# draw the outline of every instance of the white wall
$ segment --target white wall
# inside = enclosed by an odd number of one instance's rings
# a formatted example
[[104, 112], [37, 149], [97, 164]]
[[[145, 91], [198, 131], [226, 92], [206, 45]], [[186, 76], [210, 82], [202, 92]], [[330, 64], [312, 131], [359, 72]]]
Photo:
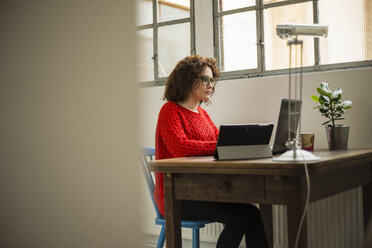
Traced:
[[[310, 99], [311, 94], [316, 94], [316, 89], [322, 81], [330, 83], [331, 88], [343, 87], [343, 99], [348, 99], [353, 101], [353, 107], [349, 110], [345, 116], [346, 120], [339, 122], [351, 126], [349, 141], [349, 148], [355, 148], [372, 147], [372, 134], [371, 130], [372, 116], [372, 102], [370, 99], [370, 92], [372, 92], [372, 68], [304, 74], [302, 131], [307, 132], [315, 132], [315, 148], [327, 148], [327, 143], [324, 128], [321, 124], [325, 120], [318, 111], [311, 109], [317, 104]], [[277, 76], [273, 77], [257, 78], [224, 81], [218, 82], [215, 95], [212, 99], [212, 104], [208, 106], [204, 106], [207, 110], [217, 126], [225, 123], [270, 122], [276, 123], [279, 110], [280, 98], [288, 96], [288, 76]], [[164, 87], [156, 87], [152, 88], [145, 88], [140, 90], [142, 102], [141, 111], [146, 121], [141, 123], [147, 124], [141, 128], [143, 134], [142, 141], [142, 145], [150, 146], [154, 146], [154, 135], [158, 113], [161, 107], [164, 102], [160, 100], [164, 91]]]
[[140, 174], [137, 170], [137, 128], [138, 94], [135, 84], [136, 80], [134, 26], [134, 1], [73, 0], [55, 1], [48, 0], [24, 1], [2, 0], [0, 4], [0, 28], [1, 32], [0, 47], [0, 138], [0, 247], [65, 247], [139, 247], [138, 208], [138, 187]]

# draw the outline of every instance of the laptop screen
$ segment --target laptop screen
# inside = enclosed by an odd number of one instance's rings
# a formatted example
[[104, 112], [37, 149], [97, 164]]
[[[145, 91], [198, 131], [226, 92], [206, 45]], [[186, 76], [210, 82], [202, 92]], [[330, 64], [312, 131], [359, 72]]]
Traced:
[[213, 156], [217, 160], [230, 160], [243, 159], [256, 158], [271, 157], [272, 153], [269, 144], [274, 124], [239, 124], [221, 125], [216, 148]]
[[[285, 145], [289, 135], [292, 140], [295, 136], [297, 131], [301, 113], [301, 107], [302, 103], [301, 100], [297, 100], [281, 99], [281, 103], [279, 113], [276, 132], [274, 142], [273, 148], [272, 150], [273, 154], [283, 153], [288, 149]], [[290, 109], [290, 125], [288, 125], [289, 102], [291, 102]]]
[[269, 144], [270, 139], [273, 128], [273, 124], [226, 124], [220, 126], [220, 131], [217, 143], [217, 146], [229, 146], [250, 145], [254, 145]]

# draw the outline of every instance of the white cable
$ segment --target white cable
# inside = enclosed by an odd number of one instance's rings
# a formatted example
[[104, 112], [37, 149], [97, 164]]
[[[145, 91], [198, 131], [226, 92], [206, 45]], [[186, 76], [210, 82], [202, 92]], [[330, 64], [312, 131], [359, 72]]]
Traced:
[[[298, 229], [297, 235], [296, 237], [295, 248], [297, 248], [300, 234], [303, 222], [307, 213], [308, 205], [309, 205], [310, 191], [310, 179], [309, 177], [307, 164], [308, 163], [304, 162], [305, 174], [306, 174], [307, 184], [307, 193], [304, 210], [301, 219]], [[299, 150], [301, 155], [302, 155], [304, 161], [305, 161], [304, 155], [303, 155], [301, 150]]]

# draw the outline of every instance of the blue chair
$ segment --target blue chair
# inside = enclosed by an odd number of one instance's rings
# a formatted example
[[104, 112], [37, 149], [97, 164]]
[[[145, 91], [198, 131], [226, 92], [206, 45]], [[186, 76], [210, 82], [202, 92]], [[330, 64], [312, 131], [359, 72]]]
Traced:
[[[157, 245], [157, 248], [162, 248], [164, 244], [165, 238], [165, 220], [160, 214], [157, 206], [154, 199], [154, 195], [153, 195], [155, 187], [152, 175], [149, 169], [148, 165], [148, 161], [152, 161], [154, 159], [155, 151], [154, 147], [148, 147], [146, 148], [142, 148], [141, 155], [142, 155], [141, 162], [148, 189], [154, 206], [157, 217], [155, 219], [155, 224], [162, 226]], [[186, 220], [181, 220], [181, 227], [188, 228], [192, 228], [192, 240], [193, 248], [199, 248], [200, 242], [200, 237], [199, 229], [205, 227], [205, 223], [206, 224], [212, 223], [212, 221], [187, 220]]]

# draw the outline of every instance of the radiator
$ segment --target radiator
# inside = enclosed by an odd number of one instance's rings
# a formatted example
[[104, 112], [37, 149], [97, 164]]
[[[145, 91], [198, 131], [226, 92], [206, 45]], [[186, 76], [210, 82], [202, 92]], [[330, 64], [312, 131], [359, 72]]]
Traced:
[[[307, 215], [308, 229], [308, 248], [358, 248], [362, 247], [364, 235], [362, 203], [362, 192], [361, 187], [339, 194], [330, 197], [310, 204]], [[288, 248], [287, 234], [286, 206], [273, 206], [274, 248]], [[220, 223], [213, 223], [200, 230], [200, 241], [208, 243], [215, 243], [223, 227]], [[192, 234], [190, 229], [182, 229], [182, 235], [183, 239], [191, 239]], [[156, 226], [152, 225], [151, 231], [147, 229], [149, 234], [158, 235], [160, 231]], [[240, 247], [245, 247], [244, 238]], [[203, 248], [203, 243], [200, 247]]]

